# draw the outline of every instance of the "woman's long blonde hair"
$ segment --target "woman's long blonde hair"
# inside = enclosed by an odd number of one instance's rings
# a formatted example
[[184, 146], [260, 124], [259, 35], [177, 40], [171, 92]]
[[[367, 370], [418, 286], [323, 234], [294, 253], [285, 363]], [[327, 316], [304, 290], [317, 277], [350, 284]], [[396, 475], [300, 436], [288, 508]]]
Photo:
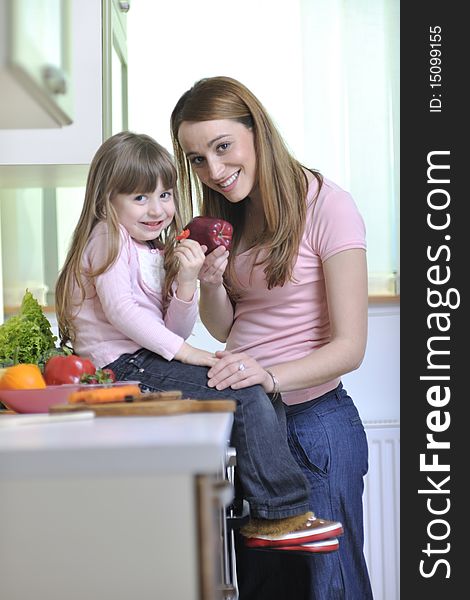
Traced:
[[[245, 223], [245, 201], [234, 204], [227, 201], [222, 194], [201, 183], [193, 172], [178, 139], [179, 128], [183, 121], [194, 122], [229, 119], [242, 123], [253, 131], [257, 165], [257, 179], [265, 217], [264, 229], [257, 238], [256, 248], [266, 250], [266, 258], [255, 264], [263, 264], [268, 287], [282, 286], [292, 278], [292, 273], [306, 221], [306, 196], [308, 184], [304, 166], [292, 156], [264, 107], [251, 91], [238, 81], [228, 77], [219, 76], [200, 80], [180, 97], [171, 115], [171, 130], [174, 153], [179, 179], [181, 199], [191, 206], [195, 197], [200, 214], [221, 217], [231, 222], [234, 228], [233, 243], [225, 278], [226, 286], [235, 296], [234, 283], [233, 261]], [[319, 172], [311, 170], [318, 182], [318, 192], [322, 184], [322, 178]]]
[[[100, 147], [92, 160], [87, 178], [83, 208], [72, 238], [67, 256], [58, 278], [55, 290], [56, 311], [61, 345], [73, 344], [75, 339], [74, 315], [86, 297], [85, 284], [86, 279], [95, 277], [105, 272], [117, 259], [120, 247], [120, 236], [118, 219], [111, 201], [117, 194], [148, 194], [154, 192], [159, 182], [167, 189], [173, 188], [176, 212], [172, 222], [159, 238], [165, 249], [165, 278], [163, 297], [167, 302], [171, 294], [171, 287], [177, 271], [176, 261], [173, 250], [176, 233], [181, 229], [182, 223], [179, 214], [176, 187], [177, 174], [170, 153], [149, 136], [125, 131], [116, 134], [106, 140]], [[92, 232], [98, 222], [105, 222], [108, 230], [107, 243], [107, 258], [101, 266], [92, 272], [83, 272], [83, 255]], [[72, 301], [73, 291], [78, 287], [82, 298], [78, 305]]]

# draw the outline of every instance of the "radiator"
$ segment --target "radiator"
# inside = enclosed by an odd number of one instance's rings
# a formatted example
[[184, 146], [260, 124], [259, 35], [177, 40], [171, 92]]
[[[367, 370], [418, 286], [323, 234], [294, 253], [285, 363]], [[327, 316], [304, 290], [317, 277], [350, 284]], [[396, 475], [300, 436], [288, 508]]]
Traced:
[[369, 569], [374, 596], [374, 600], [399, 600], [400, 586], [399, 538], [400, 528], [400, 432], [399, 423], [395, 421], [366, 422], [364, 423], [369, 445], [369, 471], [365, 479], [364, 502], [365, 555]]

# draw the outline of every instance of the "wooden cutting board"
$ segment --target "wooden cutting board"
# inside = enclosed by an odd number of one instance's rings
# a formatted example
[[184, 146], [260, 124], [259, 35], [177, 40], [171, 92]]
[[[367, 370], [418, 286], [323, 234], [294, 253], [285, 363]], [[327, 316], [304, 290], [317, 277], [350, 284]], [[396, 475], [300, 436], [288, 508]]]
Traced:
[[[83, 403], [55, 405], [49, 408], [49, 413], [63, 413], [81, 411], [93, 411], [96, 416], [148, 416], [171, 415], [201, 412], [235, 412], [236, 402], [232, 400], [223, 399], [205, 400], [183, 399], [158, 399], [154, 400], [150, 399], [141, 400], [139, 395], [139, 400], [128, 402], [119, 402], [99, 404], [89, 404]], [[144, 396], [151, 396], [154, 394], [144, 394]]]

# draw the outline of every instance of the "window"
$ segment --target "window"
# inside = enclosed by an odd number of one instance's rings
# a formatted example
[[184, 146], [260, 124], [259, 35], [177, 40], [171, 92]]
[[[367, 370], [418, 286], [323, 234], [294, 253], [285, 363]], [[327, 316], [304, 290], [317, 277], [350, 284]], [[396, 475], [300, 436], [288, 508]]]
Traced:
[[[203, 7], [189, 0], [181, 0], [173, 3], [134, 3], [128, 17], [129, 99], [129, 125], [131, 130], [148, 133], [170, 149], [169, 115], [181, 94], [202, 76], [227, 75], [240, 80], [259, 97], [275, 121], [292, 152], [302, 163], [320, 170], [329, 178], [351, 192], [366, 221], [368, 245], [369, 289], [370, 295], [393, 295], [398, 293], [399, 104], [399, 0], [356, 0], [350, 3], [342, 0], [257, 0], [239, 0], [235, 11], [230, 3], [208, 0]], [[148, 64], [155, 64], [155, 68], [150, 74]], [[158, 45], [154, 40], [158, 28]]]

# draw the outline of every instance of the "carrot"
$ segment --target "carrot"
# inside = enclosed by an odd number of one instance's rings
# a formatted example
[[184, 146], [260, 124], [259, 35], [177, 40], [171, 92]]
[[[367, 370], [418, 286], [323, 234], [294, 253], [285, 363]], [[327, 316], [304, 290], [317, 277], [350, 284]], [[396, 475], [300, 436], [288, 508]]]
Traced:
[[140, 388], [136, 385], [125, 385], [123, 386], [117, 386], [101, 388], [97, 388], [88, 390], [81, 390], [71, 393], [68, 397], [68, 403], [76, 403], [99, 404], [124, 401], [126, 397], [133, 397], [141, 394]]

